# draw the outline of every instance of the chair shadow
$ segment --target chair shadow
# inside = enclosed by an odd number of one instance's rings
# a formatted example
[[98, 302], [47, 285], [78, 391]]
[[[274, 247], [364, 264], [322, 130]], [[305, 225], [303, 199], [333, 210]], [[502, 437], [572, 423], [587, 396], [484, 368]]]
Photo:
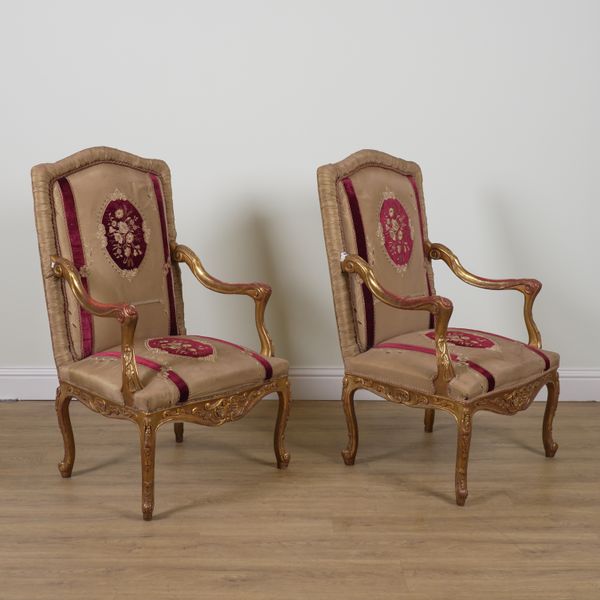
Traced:
[[127, 456], [129, 456], [129, 452], [122, 452], [122, 453], [104, 461], [84, 468], [83, 469], [79, 469], [75, 466], [72, 473], [71, 478], [76, 478], [83, 475], [94, 472], [106, 467], [120, 463]]

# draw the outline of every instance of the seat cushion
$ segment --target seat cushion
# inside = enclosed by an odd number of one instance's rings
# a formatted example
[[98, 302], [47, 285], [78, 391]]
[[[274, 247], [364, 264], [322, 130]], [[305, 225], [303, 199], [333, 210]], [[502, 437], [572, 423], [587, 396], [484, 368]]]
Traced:
[[[271, 379], [288, 374], [288, 363], [283, 359], [272, 357], [267, 358], [251, 350], [227, 341], [205, 336], [165, 336], [136, 341], [135, 348], [138, 370], [143, 389], [134, 394], [134, 407], [149, 412], [166, 408], [185, 401], [212, 397], [259, 385]], [[61, 380], [117, 403], [123, 403], [121, 388], [121, 346], [116, 346], [92, 355], [80, 361], [66, 365], [60, 369]]]
[[[449, 397], [464, 401], [498, 389], [511, 387], [559, 366], [559, 355], [546, 349], [542, 350], [515, 340], [494, 334], [476, 330], [449, 328], [447, 338], [456, 377], [449, 384]], [[346, 369], [349, 373], [389, 384], [430, 394], [434, 393], [434, 379], [437, 373], [437, 367], [433, 329], [427, 329], [394, 337], [378, 344], [366, 352], [346, 360]]]

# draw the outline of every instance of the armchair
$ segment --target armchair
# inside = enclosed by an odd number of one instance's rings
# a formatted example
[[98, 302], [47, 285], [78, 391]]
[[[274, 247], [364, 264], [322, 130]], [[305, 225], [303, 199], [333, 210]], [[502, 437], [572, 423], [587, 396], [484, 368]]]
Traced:
[[[355, 390], [366, 389], [392, 402], [425, 409], [425, 432], [433, 431], [436, 408], [448, 412], [456, 419], [458, 429], [455, 474], [455, 498], [458, 505], [464, 505], [468, 494], [467, 475], [473, 416], [482, 409], [510, 416], [528, 408], [541, 388], [547, 386], [548, 396], [542, 429], [542, 436], [546, 457], [553, 457], [558, 447], [552, 436], [552, 425], [559, 395], [558, 354], [542, 348], [541, 337], [532, 315], [533, 303], [542, 286], [536, 279], [487, 279], [470, 273], [446, 246], [428, 241], [421, 173], [419, 166], [373, 150], [362, 150], [338, 163], [320, 167], [318, 171], [319, 192], [326, 245], [340, 344], [345, 367], [342, 395], [348, 430], [348, 444], [341, 454], [347, 466], [354, 464], [358, 448], [358, 427], [354, 404]], [[491, 290], [514, 289], [524, 294], [524, 317], [529, 342], [522, 343], [497, 334], [462, 328], [448, 328], [454, 305], [449, 299], [435, 295], [431, 260], [443, 260], [462, 281], [474, 286]]]
[[[88, 408], [107, 417], [130, 420], [137, 425], [140, 437], [142, 476], [142, 518], [151, 520], [154, 507], [154, 472], [156, 432], [163, 424], [173, 421], [176, 441], [183, 442], [183, 421], [215, 426], [242, 418], [266, 395], [276, 391], [280, 402], [273, 441], [278, 468], [285, 468], [290, 462], [284, 439], [290, 404], [287, 361], [273, 356], [273, 346], [264, 322], [264, 313], [272, 289], [264, 283], [225, 283], [209, 275], [194, 252], [176, 242], [169, 170], [165, 162], [145, 159], [111, 148], [89, 148], [53, 164], [37, 165], [32, 171], [36, 223], [53, 348], [59, 379], [55, 408], [64, 443], [64, 457], [58, 468], [63, 477], [71, 477], [75, 456], [75, 445], [69, 413], [70, 400], [78, 400]], [[254, 301], [256, 325], [261, 348], [259, 353], [226, 340], [185, 333], [179, 262], [185, 262], [198, 280], [207, 288], [220, 293], [249, 295]]]

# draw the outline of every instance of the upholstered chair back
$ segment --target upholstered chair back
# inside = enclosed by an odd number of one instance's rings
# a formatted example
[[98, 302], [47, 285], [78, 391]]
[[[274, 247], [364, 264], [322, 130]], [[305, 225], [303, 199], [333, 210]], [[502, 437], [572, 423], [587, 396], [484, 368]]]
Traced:
[[69, 259], [78, 270], [89, 293], [99, 301], [115, 303], [122, 302], [135, 304], [139, 315], [136, 337], [148, 338], [185, 333], [183, 319], [180, 272], [170, 259], [170, 243], [175, 241], [175, 229], [172, 205], [170, 174], [167, 164], [158, 160], [147, 160], [115, 149], [99, 147], [82, 151], [56, 163], [37, 165], [32, 171], [35, 211], [42, 269], [56, 363], [59, 367], [119, 344], [121, 339], [120, 326], [116, 320], [95, 317], [81, 308], [64, 282], [52, 276], [51, 257], [57, 255]]
[[434, 295], [433, 273], [424, 248], [428, 240], [421, 171], [417, 164], [404, 161], [378, 151], [362, 150], [338, 163], [324, 166], [318, 170], [319, 189], [326, 244], [343, 358], [356, 355], [387, 339], [405, 333], [433, 327], [430, 313], [423, 311], [400, 311], [377, 300], [357, 276], [343, 274], [340, 267], [341, 253], [357, 254], [369, 263], [381, 285], [394, 294], [404, 296]]

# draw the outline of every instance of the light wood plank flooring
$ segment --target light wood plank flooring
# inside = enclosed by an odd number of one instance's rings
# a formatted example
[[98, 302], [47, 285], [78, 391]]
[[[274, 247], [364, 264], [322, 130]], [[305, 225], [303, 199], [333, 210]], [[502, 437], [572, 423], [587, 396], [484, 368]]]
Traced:
[[588, 600], [600, 598], [600, 403], [560, 403], [554, 430], [560, 448], [554, 460], [543, 457], [541, 438], [542, 402], [514, 417], [479, 413], [475, 418], [469, 477], [470, 495], [464, 508], [455, 506], [453, 482], [455, 427], [450, 417], [439, 413], [433, 435], [422, 432], [423, 411], [380, 402], [357, 402], [361, 439], [356, 466], [345, 467], [339, 453], [347, 437], [340, 403], [295, 401], [288, 430], [288, 446], [293, 458], [287, 472], [275, 469], [271, 444], [276, 402], [264, 401], [245, 420], [214, 429], [186, 424], [185, 443], [176, 446], [171, 425], [161, 429], [157, 448], [156, 505], [153, 522], [141, 521], [138, 437], [133, 424], [108, 420], [75, 403], [72, 412], [77, 448], [74, 476], [62, 481], [55, 466], [63, 450], [51, 402], [0, 403], [0, 596], [1, 600], [220, 599], [260, 600], [323, 599], [501, 599]]

